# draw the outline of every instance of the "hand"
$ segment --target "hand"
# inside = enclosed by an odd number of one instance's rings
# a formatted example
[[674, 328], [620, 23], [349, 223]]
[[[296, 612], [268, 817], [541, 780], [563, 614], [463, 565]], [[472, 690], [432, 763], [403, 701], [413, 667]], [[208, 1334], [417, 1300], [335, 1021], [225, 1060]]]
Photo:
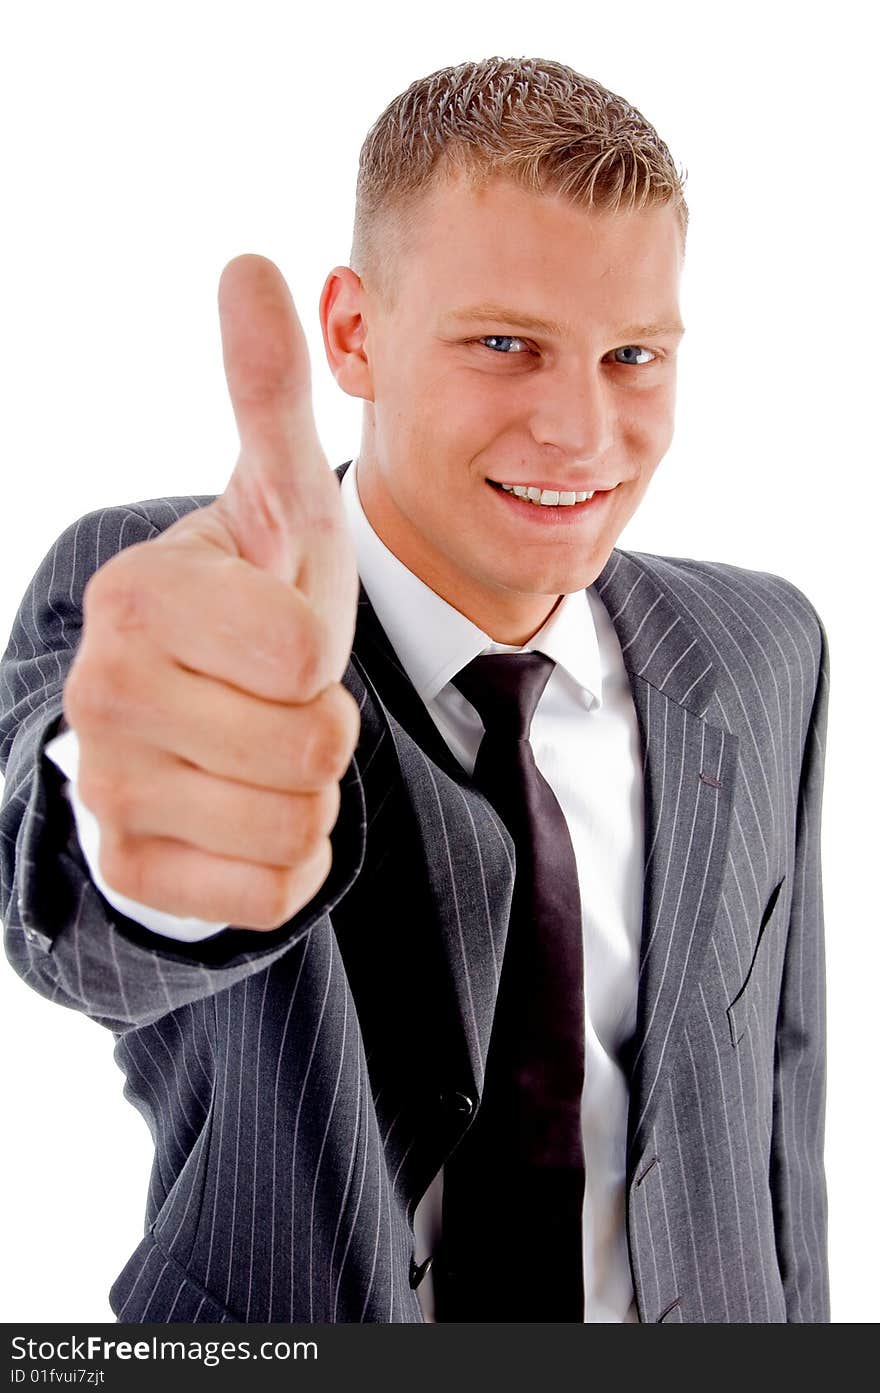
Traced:
[[188, 514], [155, 538], [126, 548], [94, 572], [84, 591], [84, 632], [64, 689], [64, 716], [79, 738], [79, 795], [96, 816], [101, 832], [99, 867], [110, 888], [138, 902], [171, 913], [258, 930], [278, 928], [315, 896], [333, 862], [329, 836], [340, 807], [340, 784], [360, 735], [358, 705], [340, 682], [352, 648], [359, 584], [354, 551], [335, 477], [321, 449], [312, 412], [307, 346], [287, 285], [273, 262], [248, 254], [227, 264], [218, 289], [225, 370], [241, 442], [240, 456], [224, 493], [208, 506]]

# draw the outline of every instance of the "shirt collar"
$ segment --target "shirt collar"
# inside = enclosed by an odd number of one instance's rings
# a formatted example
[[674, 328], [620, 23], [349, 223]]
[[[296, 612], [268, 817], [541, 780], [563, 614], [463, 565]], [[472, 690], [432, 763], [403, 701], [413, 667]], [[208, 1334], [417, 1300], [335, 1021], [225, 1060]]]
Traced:
[[552, 658], [579, 690], [587, 707], [602, 705], [601, 664], [597, 632], [586, 589], [564, 595], [541, 629], [523, 647], [499, 644], [423, 582], [389, 550], [372, 527], [362, 507], [357, 488], [355, 458], [342, 476], [340, 494], [355, 546], [359, 575], [371, 604], [400, 661], [423, 702], [429, 703], [470, 660], [484, 653], [538, 650]]

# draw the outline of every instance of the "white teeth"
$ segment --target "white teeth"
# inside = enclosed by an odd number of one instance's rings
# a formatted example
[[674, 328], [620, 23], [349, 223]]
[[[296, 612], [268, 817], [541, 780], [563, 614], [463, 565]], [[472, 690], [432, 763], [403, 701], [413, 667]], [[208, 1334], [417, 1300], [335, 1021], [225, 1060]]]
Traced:
[[506, 491], [512, 492], [519, 497], [544, 506], [571, 506], [576, 503], [580, 503], [592, 498], [595, 491], [571, 492], [562, 492], [547, 489], [543, 490], [535, 486], [510, 485], [501, 483], [501, 487]]

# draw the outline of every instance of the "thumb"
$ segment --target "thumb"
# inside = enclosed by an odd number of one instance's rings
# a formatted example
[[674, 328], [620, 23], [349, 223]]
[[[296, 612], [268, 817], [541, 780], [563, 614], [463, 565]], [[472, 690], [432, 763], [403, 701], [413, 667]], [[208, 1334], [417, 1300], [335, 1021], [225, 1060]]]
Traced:
[[265, 257], [248, 254], [231, 260], [221, 274], [218, 299], [224, 366], [241, 445], [238, 463], [217, 504], [241, 557], [295, 584], [311, 537], [326, 529], [326, 515], [336, 520], [338, 507], [338, 481], [332, 477], [319, 440], [312, 410], [310, 368], [306, 340], [287, 285], [278, 267]]

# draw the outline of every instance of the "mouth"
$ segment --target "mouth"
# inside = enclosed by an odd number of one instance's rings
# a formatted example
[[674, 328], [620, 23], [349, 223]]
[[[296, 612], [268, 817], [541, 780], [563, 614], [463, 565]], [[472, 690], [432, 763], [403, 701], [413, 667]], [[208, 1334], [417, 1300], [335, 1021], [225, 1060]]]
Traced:
[[578, 523], [603, 511], [607, 505], [607, 501], [617, 489], [618, 484], [608, 489], [595, 489], [591, 497], [583, 498], [584, 491], [563, 491], [543, 489], [539, 499], [534, 496], [539, 491], [534, 486], [530, 491], [533, 496], [522, 496], [505, 487], [501, 483], [487, 478], [486, 482], [491, 488], [510, 517], [521, 517], [524, 522], [530, 520], [538, 525], [563, 526]]

